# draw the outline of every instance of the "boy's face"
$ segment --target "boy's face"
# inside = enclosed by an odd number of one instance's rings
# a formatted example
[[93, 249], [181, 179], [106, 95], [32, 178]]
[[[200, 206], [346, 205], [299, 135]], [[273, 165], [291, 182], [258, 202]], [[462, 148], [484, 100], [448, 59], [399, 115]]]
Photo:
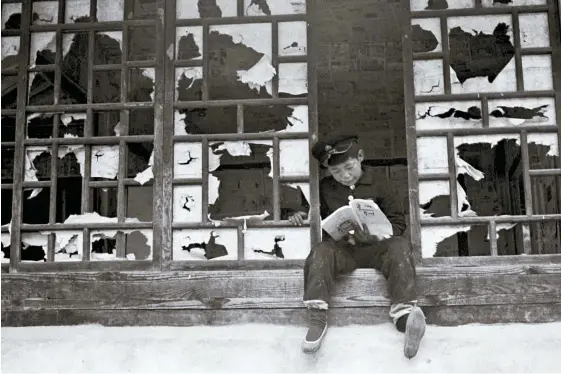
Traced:
[[329, 165], [328, 170], [333, 177], [337, 182], [346, 186], [352, 186], [359, 180], [362, 175], [362, 171], [361, 164], [365, 155], [361, 149], [358, 153], [357, 158], [350, 158], [343, 162], [339, 164], [335, 165]]

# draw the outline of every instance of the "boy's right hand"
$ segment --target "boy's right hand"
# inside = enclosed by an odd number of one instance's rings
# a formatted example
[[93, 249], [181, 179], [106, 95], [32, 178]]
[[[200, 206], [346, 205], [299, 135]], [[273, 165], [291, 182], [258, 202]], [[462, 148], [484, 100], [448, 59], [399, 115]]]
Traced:
[[302, 226], [307, 218], [308, 214], [304, 212], [298, 212], [288, 218], [289, 222], [296, 226]]

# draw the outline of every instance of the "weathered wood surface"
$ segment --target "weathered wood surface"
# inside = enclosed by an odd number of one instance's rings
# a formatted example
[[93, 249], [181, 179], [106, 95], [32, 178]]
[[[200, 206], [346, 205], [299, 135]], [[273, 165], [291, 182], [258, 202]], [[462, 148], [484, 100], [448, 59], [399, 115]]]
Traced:
[[[133, 310], [119, 309], [111, 311], [98, 309], [77, 310], [73, 309], [29, 310], [2, 310], [1, 326], [71, 325], [86, 324], [100, 324], [106, 326], [182, 326], [205, 325], [220, 325], [254, 323], [266, 323], [296, 326], [305, 326], [307, 314], [306, 309], [278, 308], [276, 309], [247, 309], [171, 310]], [[428, 324], [451, 326], [472, 323], [541, 323], [561, 321], [561, 303], [549, 303], [547, 304], [465, 306], [455, 307], [424, 307]], [[340, 326], [356, 324], [372, 324], [389, 323], [387, 307], [355, 308], [345, 307], [332, 309], [329, 314], [330, 324]]]
[[[287, 311], [305, 311], [302, 301], [303, 278], [301, 270], [164, 272], [92, 272], [70, 273], [23, 273], [2, 275], [2, 318], [6, 325], [21, 325], [29, 315], [29, 324], [39, 321], [43, 324], [48, 324], [60, 317], [60, 324], [66, 320], [60, 316], [68, 315], [77, 320], [91, 318], [100, 318], [100, 324], [104, 319], [103, 314], [118, 315], [123, 311], [121, 319], [140, 320], [147, 325], [169, 314], [171, 319], [180, 323], [186, 318], [193, 323], [228, 315], [227, 320], [238, 321], [240, 313], [261, 314], [287, 319]], [[516, 317], [525, 310], [536, 312], [535, 305], [547, 305], [542, 314], [536, 314], [536, 321], [561, 318], [561, 312], [547, 312], [556, 305], [559, 309], [561, 301], [561, 265], [512, 265], [504, 267], [418, 268], [419, 304], [434, 313], [434, 323], [449, 323], [453, 320], [479, 322], [499, 321], [508, 322], [510, 317], [497, 315], [511, 309], [510, 315], [518, 321], [521, 317]], [[389, 304], [386, 281], [378, 271], [361, 269], [339, 279], [332, 302], [336, 314], [359, 311], [377, 314], [376, 321], [386, 321]], [[454, 316], [454, 313], [468, 313], [472, 316]], [[42, 314], [47, 320], [36, 319]], [[488, 314], [478, 311], [480, 306]], [[184, 313], [192, 317], [181, 317]], [[162, 317], [155, 317], [160, 312]]]

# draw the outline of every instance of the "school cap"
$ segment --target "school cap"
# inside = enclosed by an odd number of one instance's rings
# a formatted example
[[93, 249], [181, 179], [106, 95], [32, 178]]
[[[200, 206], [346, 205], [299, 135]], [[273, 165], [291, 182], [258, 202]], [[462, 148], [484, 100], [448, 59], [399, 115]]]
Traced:
[[317, 159], [322, 166], [326, 167], [330, 158], [334, 155], [342, 154], [350, 150], [353, 144], [355, 144], [358, 140], [358, 136], [354, 134], [342, 133], [326, 135], [324, 138], [315, 143], [312, 147], [312, 154], [315, 159]]

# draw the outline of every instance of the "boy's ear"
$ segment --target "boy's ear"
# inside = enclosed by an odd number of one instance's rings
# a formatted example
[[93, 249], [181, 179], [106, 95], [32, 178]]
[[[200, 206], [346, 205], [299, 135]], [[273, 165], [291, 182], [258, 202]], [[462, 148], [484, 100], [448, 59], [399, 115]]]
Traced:
[[358, 159], [360, 163], [361, 162], [364, 160], [364, 152], [361, 148], [358, 152], [357, 159]]

